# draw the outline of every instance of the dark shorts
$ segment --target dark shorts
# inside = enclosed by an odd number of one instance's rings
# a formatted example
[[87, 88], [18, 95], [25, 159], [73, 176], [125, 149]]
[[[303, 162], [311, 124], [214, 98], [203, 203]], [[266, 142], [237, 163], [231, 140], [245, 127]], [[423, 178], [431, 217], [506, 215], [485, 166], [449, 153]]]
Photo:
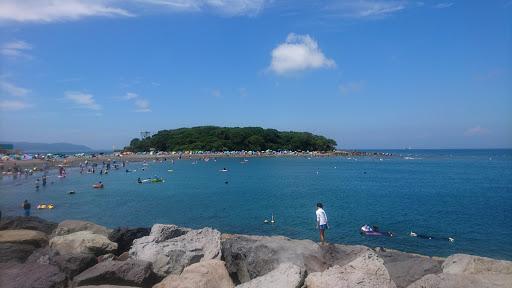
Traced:
[[328, 229], [328, 225], [326, 224], [322, 224], [324, 225], [319, 225], [319, 230], [324, 230]]

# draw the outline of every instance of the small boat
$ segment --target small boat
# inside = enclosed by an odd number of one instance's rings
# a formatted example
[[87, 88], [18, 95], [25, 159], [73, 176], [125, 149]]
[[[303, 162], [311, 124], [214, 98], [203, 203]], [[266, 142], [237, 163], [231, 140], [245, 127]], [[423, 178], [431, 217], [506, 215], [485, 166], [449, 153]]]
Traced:
[[360, 234], [366, 236], [382, 236], [391, 237], [393, 236], [392, 232], [389, 232], [379, 231], [379, 227], [375, 226], [370, 227], [370, 226], [366, 224], [362, 226], [360, 230]]

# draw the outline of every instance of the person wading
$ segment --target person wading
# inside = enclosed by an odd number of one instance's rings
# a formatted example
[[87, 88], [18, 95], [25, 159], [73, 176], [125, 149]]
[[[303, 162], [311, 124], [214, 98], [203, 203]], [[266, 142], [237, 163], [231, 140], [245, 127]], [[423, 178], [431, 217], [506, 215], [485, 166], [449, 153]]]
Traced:
[[317, 230], [318, 228], [319, 230], [320, 236], [320, 240], [321, 244], [325, 244], [325, 230], [329, 228], [328, 226], [328, 222], [326, 214], [324, 210], [323, 209], [323, 204], [321, 203], [317, 203], [316, 208]]

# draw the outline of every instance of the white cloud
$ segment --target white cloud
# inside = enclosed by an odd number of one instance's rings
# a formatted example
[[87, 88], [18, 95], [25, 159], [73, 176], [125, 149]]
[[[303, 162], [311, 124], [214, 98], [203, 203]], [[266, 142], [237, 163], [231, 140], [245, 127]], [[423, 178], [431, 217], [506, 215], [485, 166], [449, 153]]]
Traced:
[[477, 136], [486, 134], [490, 131], [488, 129], [484, 128], [479, 125], [476, 126], [468, 129], [467, 129], [464, 134], [466, 136]]
[[48, 22], [76, 20], [86, 17], [97, 16], [133, 16], [133, 14], [123, 9], [109, 6], [109, 0], [2, 0], [0, 3], [0, 21], [31, 22]]
[[127, 100], [131, 100], [137, 98], [138, 98], [138, 94], [130, 92], [127, 92], [125, 96], [122, 97], [122, 99]]
[[352, 18], [357, 18], [382, 17], [387, 16], [400, 11], [406, 8], [407, 2], [403, 1], [375, 0], [361, 0], [357, 1], [339, 1], [334, 4], [327, 7], [330, 11], [336, 11], [342, 16]]
[[136, 101], [135, 99], [136, 112], [151, 112], [150, 105], [148, 101], [144, 99], [137, 99]]
[[14, 100], [0, 100], [0, 110], [7, 111], [17, 111], [25, 109], [31, 106], [30, 104], [24, 101]]
[[[9, 42], [2, 45], [0, 49], [0, 53], [5, 56], [12, 57], [20, 57], [22, 56], [27, 57], [31, 57], [25, 52], [32, 49], [31, 45], [24, 41], [18, 40], [10, 42]], [[2, 13], [1, 11], [0, 14]]]
[[80, 92], [69, 91], [65, 93], [65, 98], [71, 101], [80, 107], [92, 110], [100, 110], [102, 109], [100, 105], [96, 103], [96, 102], [93, 95], [81, 92]]
[[211, 93], [212, 95], [213, 96], [217, 98], [221, 97], [222, 95], [221, 91], [218, 89], [213, 89]]
[[311, 69], [331, 68], [336, 66], [335, 61], [326, 57], [320, 49], [317, 42], [313, 38], [308, 35], [301, 35], [290, 33], [285, 42], [277, 46], [271, 53], [272, 58], [269, 69], [278, 74], [283, 74]]
[[160, 5], [172, 10], [179, 11], [207, 11], [207, 10], [230, 16], [236, 16], [247, 15], [251, 16], [256, 15], [272, 0], [135, 0], [138, 2], [146, 4]]
[[6, 93], [11, 96], [15, 96], [20, 97], [26, 96], [30, 91], [31, 90], [21, 87], [17, 86], [11, 83], [1, 80], [0, 81], [0, 90], [4, 91]]
[[360, 92], [363, 88], [364, 90], [364, 82], [362, 81], [359, 81], [355, 82], [349, 82], [340, 84], [339, 89], [341, 94], [344, 95], [349, 95]]
[[448, 8], [454, 5], [454, 3], [450, 2], [443, 2], [445, 3], [441, 3], [434, 5], [434, 8], [441, 9]]

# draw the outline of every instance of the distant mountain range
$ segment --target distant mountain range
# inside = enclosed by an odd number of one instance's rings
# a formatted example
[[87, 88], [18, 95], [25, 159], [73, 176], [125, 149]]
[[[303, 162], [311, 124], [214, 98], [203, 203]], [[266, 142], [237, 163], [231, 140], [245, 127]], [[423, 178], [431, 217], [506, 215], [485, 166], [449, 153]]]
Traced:
[[18, 142], [0, 141], [0, 143], [7, 144], [13, 144], [15, 150], [20, 150], [24, 152], [30, 152], [28, 153], [37, 152], [45, 152], [49, 153], [62, 152], [89, 152], [93, 151], [93, 149], [84, 145], [79, 145], [68, 143], [40, 143], [22, 142]]

